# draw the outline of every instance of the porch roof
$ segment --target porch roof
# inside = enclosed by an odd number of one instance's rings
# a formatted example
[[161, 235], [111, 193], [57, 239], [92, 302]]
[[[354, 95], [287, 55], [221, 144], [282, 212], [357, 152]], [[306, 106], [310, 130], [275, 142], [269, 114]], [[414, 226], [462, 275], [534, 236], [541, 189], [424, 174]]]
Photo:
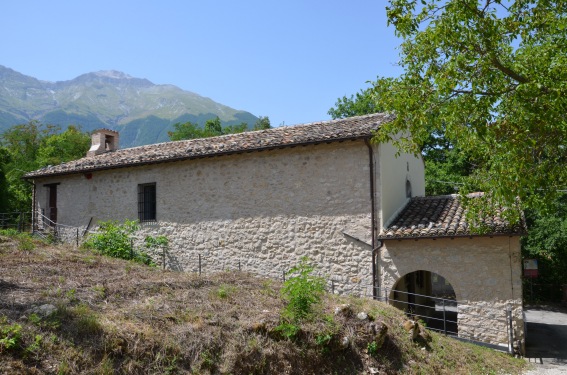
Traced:
[[466, 220], [466, 211], [458, 195], [447, 195], [443, 196], [413, 197], [402, 211], [378, 237], [378, 239], [407, 239], [453, 237], [487, 236], [506, 235], [512, 236], [526, 234], [526, 227], [523, 218], [519, 224], [512, 225], [502, 217], [503, 209], [497, 209], [495, 213], [481, 218], [478, 226], [472, 227]]

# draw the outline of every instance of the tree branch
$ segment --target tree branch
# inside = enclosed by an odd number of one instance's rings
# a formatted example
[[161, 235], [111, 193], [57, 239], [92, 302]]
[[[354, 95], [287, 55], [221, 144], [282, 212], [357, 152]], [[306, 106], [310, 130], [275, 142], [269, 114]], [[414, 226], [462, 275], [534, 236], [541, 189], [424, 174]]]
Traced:
[[529, 81], [527, 78], [509, 68], [505, 66], [500, 62], [496, 56], [492, 56], [491, 61], [496, 68], [506, 75], [520, 83], [528, 83]]

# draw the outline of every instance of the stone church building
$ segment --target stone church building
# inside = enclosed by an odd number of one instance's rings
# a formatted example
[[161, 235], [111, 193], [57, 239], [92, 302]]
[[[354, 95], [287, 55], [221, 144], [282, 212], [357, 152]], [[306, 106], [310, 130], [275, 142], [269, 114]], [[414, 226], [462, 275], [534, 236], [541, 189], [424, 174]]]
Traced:
[[[92, 146], [85, 158], [27, 173], [25, 178], [33, 182], [34, 226], [55, 225], [60, 233], [71, 237], [95, 227], [97, 221], [135, 219], [141, 223], [141, 238], [147, 234], [167, 236], [170, 242], [165, 259], [165, 268], [196, 272], [200, 265], [205, 273], [237, 269], [279, 279], [303, 256], [308, 256], [332, 283], [335, 292], [417, 303], [413, 297], [403, 297], [404, 292], [429, 293], [439, 290], [439, 279], [452, 288], [453, 298], [460, 301], [458, 319], [460, 325], [475, 319], [463, 309], [465, 305], [471, 311], [482, 305], [512, 306], [516, 319], [516, 330], [521, 338], [521, 270], [519, 238], [523, 228], [511, 228], [496, 216], [489, 224], [492, 230], [481, 236], [471, 234], [466, 225], [462, 208], [457, 196], [425, 197], [424, 164], [421, 157], [398, 152], [392, 144], [373, 144], [370, 139], [380, 126], [392, 118], [385, 113], [206, 138], [119, 149], [119, 133], [103, 129], [92, 134]], [[155, 253], [156, 263], [163, 259]]]

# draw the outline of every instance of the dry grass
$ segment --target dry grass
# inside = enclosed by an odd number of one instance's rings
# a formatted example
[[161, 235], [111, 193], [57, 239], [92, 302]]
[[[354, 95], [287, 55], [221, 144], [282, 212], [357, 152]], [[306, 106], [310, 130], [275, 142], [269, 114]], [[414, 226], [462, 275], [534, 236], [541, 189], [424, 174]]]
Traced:
[[[0, 344], [0, 373], [51, 374], [187, 374], [365, 374], [375, 370], [384, 374], [397, 373], [420, 374], [519, 373], [525, 362], [485, 349], [461, 343], [433, 333], [430, 341], [413, 342], [401, 326], [405, 318], [401, 312], [387, 305], [367, 299], [327, 296], [316, 321], [303, 324], [294, 341], [285, 338], [274, 329], [279, 323], [283, 302], [279, 295], [280, 283], [237, 272], [229, 272], [207, 277], [159, 270], [125, 261], [112, 259], [62, 246], [51, 246], [37, 242], [34, 250], [22, 252], [15, 239], [0, 237], [0, 343], [7, 328], [21, 326], [21, 333], [13, 347]], [[372, 329], [384, 324], [389, 329], [383, 346], [369, 350], [376, 337]], [[53, 304], [57, 310], [45, 319], [31, 310], [45, 304]], [[374, 321], [360, 321], [355, 317], [359, 311], [366, 311]], [[334, 308], [342, 304], [350, 304], [343, 314], [334, 314]]]

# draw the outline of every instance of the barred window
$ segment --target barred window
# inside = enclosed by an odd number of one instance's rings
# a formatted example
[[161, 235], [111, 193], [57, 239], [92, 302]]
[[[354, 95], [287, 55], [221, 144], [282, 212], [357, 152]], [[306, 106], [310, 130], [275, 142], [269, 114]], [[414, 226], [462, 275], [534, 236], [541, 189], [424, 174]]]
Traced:
[[138, 184], [138, 217], [140, 222], [156, 221], [156, 183], [150, 183], [146, 184]]

